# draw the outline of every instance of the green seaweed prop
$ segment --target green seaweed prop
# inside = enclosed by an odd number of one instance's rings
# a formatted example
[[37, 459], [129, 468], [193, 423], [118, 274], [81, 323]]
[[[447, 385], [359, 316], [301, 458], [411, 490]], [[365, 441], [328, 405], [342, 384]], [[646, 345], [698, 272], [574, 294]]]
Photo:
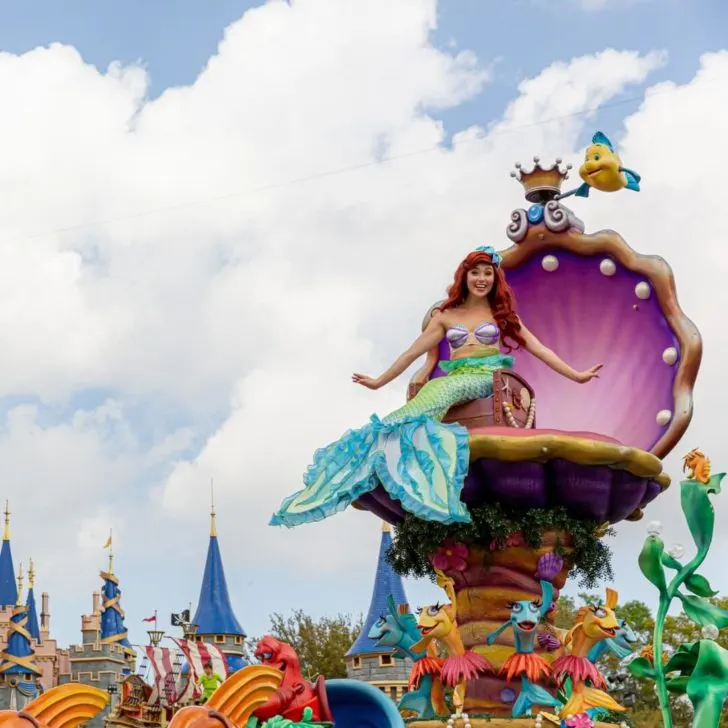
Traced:
[[[659, 524], [651, 524], [638, 562], [642, 573], [659, 590], [659, 604], [653, 636], [653, 663], [644, 657], [638, 657], [630, 663], [629, 670], [635, 677], [654, 679], [665, 728], [673, 728], [668, 692], [687, 694], [694, 708], [693, 728], [718, 728], [724, 703], [728, 697], [728, 651], [709, 639], [682, 646], [663, 664], [663, 636], [665, 620], [673, 599], [679, 599], [687, 616], [700, 627], [728, 628], [728, 612], [706, 600], [716, 594], [706, 578], [696, 572], [708, 554], [714, 533], [715, 515], [709, 495], [720, 493], [720, 485], [726, 473], [710, 474], [710, 461], [696, 448], [684, 458], [684, 469], [689, 470], [689, 478], [681, 482], [681, 506], [697, 550], [695, 556], [684, 565], [675, 557], [665, 552]], [[674, 577], [668, 582], [666, 570], [676, 571]]]
[[263, 724], [262, 728], [322, 728], [333, 725], [329, 723], [313, 722], [313, 713], [312, 708], [308, 707], [304, 709], [301, 722], [295, 722], [280, 716], [273, 717]]

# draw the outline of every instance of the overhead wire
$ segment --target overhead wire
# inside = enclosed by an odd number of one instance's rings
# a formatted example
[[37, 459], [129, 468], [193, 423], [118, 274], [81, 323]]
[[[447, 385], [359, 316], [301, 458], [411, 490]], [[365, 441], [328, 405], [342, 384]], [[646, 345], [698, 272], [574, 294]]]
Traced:
[[[383, 157], [352, 165], [323, 171], [303, 176], [234, 191], [221, 195], [198, 199], [115, 217], [81, 223], [49, 230], [25, 234], [25, 239], [51, 236], [93, 227], [105, 226], [163, 214], [183, 209], [296, 185], [367, 169], [429, 153], [446, 150], [448, 147], [440, 143], [412, 151]], [[686, 86], [673, 85], [663, 89], [629, 97], [620, 99], [584, 109], [555, 116], [526, 124], [499, 129], [463, 139], [453, 139], [450, 148], [459, 147], [485, 139], [515, 133], [576, 117], [591, 114], [681, 90]], [[701, 79], [701, 83], [711, 83], [722, 79], [717, 78]]]

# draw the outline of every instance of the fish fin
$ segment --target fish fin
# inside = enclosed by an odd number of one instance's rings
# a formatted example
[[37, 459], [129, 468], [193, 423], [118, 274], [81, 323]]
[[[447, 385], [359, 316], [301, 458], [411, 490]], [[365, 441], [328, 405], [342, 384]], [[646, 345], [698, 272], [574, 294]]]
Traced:
[[614, 148], [611, 142], [607, 136], [601, 131], [597, 131], [592, 138], [592, 144], [597, 144], [605, 146], [614, 152]]
[[562, 718], [570, 715], [577, 715], [584, 712], [587, 706], [585, 698], [582, 692], [574, 692], [563, 706], [559, 713]]
[[619, 168], [625, 176], [626, 180], [626, 188], [636, 191], [640, 191], [640, 184], [641, 179], [640, 175], [636, 173], [631, 170], [624, 168]]
[[594, 688], [584, 687], [582, 693], [585, 707], [590, 708], [601, 708], [610, 711], [614, 711], [621, 712], [627, 710], [604, 691]]
[[555, 707], [561, 706], [562, 703], [544, 688], [526, 679], [522, 681], [521, 695], [526, 694], [531, 704]]
[[588, 198], [590, 193], [590, 187], [586, 182], [574, 191], [574, 195], [578, 197]]
[[513, 706], [511, 714], [513, 718], [518, 718], [524, 715], [530, 715], [532, 703], [531, 702], [530, 697], [526, 691], [522, 689], [516, 701]]

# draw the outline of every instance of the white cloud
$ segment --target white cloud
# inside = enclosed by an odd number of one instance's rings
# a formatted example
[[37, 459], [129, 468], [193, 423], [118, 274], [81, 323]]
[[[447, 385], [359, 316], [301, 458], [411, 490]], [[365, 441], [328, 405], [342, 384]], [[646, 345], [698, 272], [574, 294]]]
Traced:
[[[664, 63], [663, 55], [614, 51], [557, 63], [520, 85], [517, 98], [488, 127], [462, 130], [449, 150], [432, 108], [457, 106], [487, 84], [486, 59], [436, 50], [427, 39], [437, 11], [433, 0], [369, 0], [365, 13], [355, 0], [309, 0], [296, 3], [268, 2], [228, 28], [218, 53], [192, 86], [170, 89], [153, 101], [145, 101], [147, 76], [136, 66], [99, 73], [68, 47], [56, 46], [17, 56], [0, 54], [0, 82], [6, 109], [0, 117], [0, 184], [5, 212], [0, 220], [0, 392], [35, 403], [10, 407], [0, 449], [0, 468], [15, 506], [17, 555], [33, 550], [40, 578], [68, 621], [85, 608], [103, 562], [102, 539], [112, 526], [131, 628], [151, 609], [179, 609], [196, 596], [202, 567], [209, 480], [215, 478], [223, 553], [240, 618], [252, 632], [261, 629], [269, 612], [298, 602], [311, 609], [354, 610], [366, 607], [379, 528], [369, 515], [353, 512], [309, 528], [281, 532], [265, 526], [281, 497], [295, 490], [315, 448], [401, 402], [403, 384], [372, 394], [349, 383], [351, 370], [380, 371], [416, 336], [423, 313], [445, 288], [460, 256], [477, 242], [502, 244], [510, 210], [522, 203], [518, 187], [507, 177], [513, 162], [531, 155], [575, 157], [577, 137], [592, 119], [575, 113], [608, 101]], [[689, 85], [651, 96], [625, 123], [624, 160], [645, 178], [643, 193], [592, 198], [578, 206], [590, 229], [615, 226], [637, 250], [660, 253], [674, 264], [683, 305], [703, 329], [708, 345], [691, 439], [720, 461], [717, 416], [725, 408], [720, 357], [725, 265], [715, 214], [727, 152], [711, 142], [728, 110], [728, 54], [705, 55], [701, 72]], [[633, 587], [637, 567], [625, 567], [642, 527], [628, 525], [620, 543], [620, 578]], [[678, 520], [674, 490], [650, 511], [675, 524]], [[348, 167], [358, 168], [296, 184], [278, 184]], [[75, 620], [61, 625], [53, 623], [65, 639], [75, 636]], [[101, 405], [78, 405], [98, 392], [111, 393]], [[403, 159], [367, 167], [383, 154]], [[38, 535], [27, 532], [31, 522], [44, 524]]]

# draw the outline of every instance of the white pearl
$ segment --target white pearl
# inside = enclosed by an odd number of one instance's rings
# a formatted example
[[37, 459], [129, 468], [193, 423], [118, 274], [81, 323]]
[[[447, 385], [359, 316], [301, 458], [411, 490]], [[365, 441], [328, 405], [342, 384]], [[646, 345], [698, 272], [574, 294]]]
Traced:
[[559, 262], [555, 255], [548, 255], [543, 258], [542, 262], [542, 266], [545, 271], [549, 272], [553, 272], [557, 270], [559, 266]]
[[680, 559], [684, 555], [685, 551], [683, 545], [679, 543], [675, 543], [668, 552], [668, 555], [675, 559]]
[[672, 417], [672, 411], [665, 409], [659, 411], [656, 416], [656, 422], [659, 426], [663, 426], [669, 423]]
[[719, 631], [718, 627], [712, 624], [708, 624], [703, 627], [701, 631], [702, 637], [708, 640], [716, 640], [719, 635]]
[[650, 297], [651, 291], [650, 285], [646, 281], [642, 281], [635, 286], [635, 294], [639, 299], [644, 300], [648, 299]]
[[654, 536], [658, 536], [662, 532], [663, 528], [662, 524], [658, 521], [653, 521], [648, 524], [646, 531], [649, 535]]
[[616, 273], [616, 265], [612, 259], [606, 258], [600, 262], [600, 272], [604, 275], [609, 277]]
[[676, 348], [672, 347], [668, 347], [663, 351], [662, 358], [664, 362], [669, 365], [673, 365], [677, 361], [678, 353]]

